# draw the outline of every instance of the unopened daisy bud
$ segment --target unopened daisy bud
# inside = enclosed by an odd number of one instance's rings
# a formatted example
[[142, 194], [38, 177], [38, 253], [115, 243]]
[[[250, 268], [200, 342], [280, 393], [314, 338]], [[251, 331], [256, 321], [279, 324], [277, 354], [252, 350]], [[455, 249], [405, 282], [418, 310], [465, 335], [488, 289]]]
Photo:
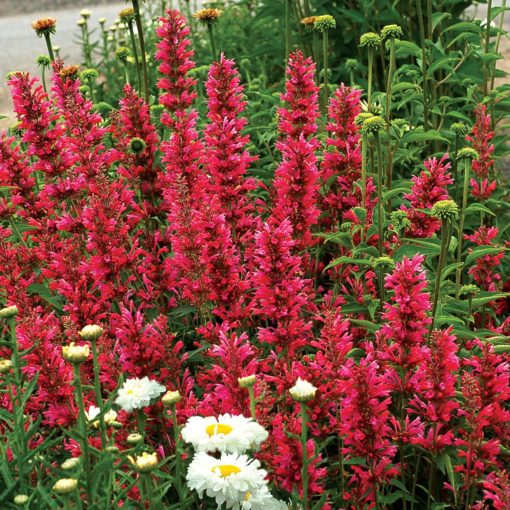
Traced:
[[108, 28], [109, 32], [111, 32], [113, 35], [117, 30], [117, 26], [113, 25], [112, 25]]
[[469, 296], [473, 296], [479, 293], [480, 292], [480, 288], [476, 285], [472, 284], [467, 284], [469, 285], [463, 285], [460, 289], [459, 293], [460, 295]]
[[381, 38], [377, 33], [373, 32], [367, 32], [360, 37], [360, 46], [363, 47], [370, 47], [374, 48], [378, 47], [381, 43]]
[[82, 363], [88, 359], [90, 352], [89, 345], [83, 345], [79, 346], [72, 342], [67, 346], [62, 346], [62, 354], [64, 359], [73, 363], [77, 364]]
[[145, 151], [146, 147], [146, 145], [145, 141], [137, 137], [131, 139], [129, 148], [130, 152], [136, 155], [141, 154]]
[[17, 306], [13, 305], [11, 306], [5, 307], [1, 309], [0, 310], [0, 319], [11, 319], [17, 316], [18, 314], [18, 310]]
[[133, 8], [131, 6], [120, 11], [119, 16], [120, 21], [126, 25], [133, 21], [135, 18], [135, 13]]
[[36, 64], [40, 67], [49, 67], [51, 63], [51, 59], [46, 55], [39, 55], [36, 59]]
[[152, 470], [156, 468], [158, 464], [158, 460], [156, 452], [150, 454], [144, 451], [141, 456], [136, 456], [136, 459], [129, 455], [128, 457], [130, 461], [137, 470], [141, 472], [147, 472]]
[[451, 128], [454, 133], [459, 136], [463, 136], [467, 134], [468, 130], [465, 124], [461, 122], [456, 122], [451, 125]]
[[107, 446], [105, 450], [110, 453], [115, 454], [119, 452], [120, 451], [118, 447], [113, 445]]
[[65, 471], [69, 471], [74, 469], [78, 467], [81, 463], [81, 459], [78, 457], [73, 457], [64, 461], [61, 465], [61, 469]]
[[384, 26], [381, 31], [381, 37], [383, 40], [392, 39], [401, 39], [403, 35], [403, 33], [402, 29], [399, 25], [395, 24], [391, 24]]
[[82, 9], [80, 12], [80, 16], [81, 16], [85, 19], [86, 19], [90, 18], [91, 14], [91, 11], [87, 9]]
[[78, 27], [82, 27], [86, 25], [87, 23], [85, 19], [82, 18], [80, 19], [76, 22], [76, 24]]
[[79, 70], [79, 66], [77, 65], [69, 65], [67, 66], [66, 66], [58, 73], [60, 78], [65, 82], [67, 79], [76, 80], [78, 77]]
[[112, 428], [116, 429], [120, 429], [123, 428], [123, 424], [115, 420], [111, 421], [110, 420], [109, 424]]
[[455, 220], [458, 216], [458, 207], [454, 200], [449, 199], [447, 200], [441, 200], [435, 203], [431, 210], [431, 215], [443, 221], [448, 220]]
[[475, 160], [479, 159], [479, 154], [476, 150], [472, 148], [467, 147], [459, 150], [457, 155], [457, 159], [460, 160], [462, 159]]
[[13, 365], [11, 360], [7, 359], [4, 359], [0, 360], [0, 374], [4, 374], [10, 371]]
[[305, 380], [298, 378], [295, 384], [289, 391], [290, 394], [293, 399], [299, 402], [306, 402], [314, 398], [317, 388], [310, 383]]
[[65, 495], [75, 491], [78, 485], [78, 481], [73, 478], [62, 478], [55, 483], [52, 488], [54, 492], [60, 495]]
[[350, 58], [345, 61], [345, 67], [346, 67], [348, 71], [357, 71], [359, 68], [359, 63], [356, 59]]
[[23, 494], [19, 494], [15, 496], [13, 501], [16, 506], [23, 506], [27, 504], [29, 500], [29, 498], [27, 495]]
[[123, 63], [125, 63], [130, 56], [131, 56], [131, 52], [129, 48], [124, 46], [120, 46], [122, 47], [117, 48], [115, 52], [115, 55], [117, 59]]
[[179, 391], [172, 391], [168, 390], [163, 396], [161, 400], [164, 406], [171, 406], [181, 401], [182, 397]]
[[362, 131], [365, 133], [370, 133], [374, 134], [386, 128], [386, 123], [383, 118], [377, 115], [373, 115], [364, 121], [362, 127]]
[[211, 25], [217, 22], [223, 11], [219, 9], [215, 8], [206, 8], [208, 9], [203, 9], [196, 12], [193, 15], [198, 21], [205, 25]]
[[336, 22], [332, 15], [322, 15], [316, 17], [315, 21], [313, 26], [315, 30], [321, 33], [336, 28]]
[[363, 126], [363, 125], [365, 121], [373, 116], [373, 114], [368, 112], [362, 112], [355, 117], [354, 121], [355, 125], [359, 126]]
[[106, 18], [102, 17], [98, 19], [99, 24], [103, 27], [106, 22]]
[[79, 335], [83, 340], [88, 341], [94, 341], [98, 339], [102, 335], [103, 331], [102, 327], [98, 325], [86, 325], [80, 330]]
[[372, 262], [374, 269], [393, 269], [395, 266], [395, 261], [390, 257], [386, 256], [382, 256], [374, 259]]
[[80, 78], [85, 81], [85, 80], [90, 81], [98, 79], [99, 73], [96, 69], [92, 68], [88, 68], [83, 70], [80, 74]]
[[127, 436], [126, 440], [129, 445], [136, 445], [142, 442], [143, 442], [143, 436], [137, 433], [132, 433]]
[[257, 379], [255, 374], [252, 375], [238, 378], [238, 382], [240, 387], [242, 388], [246, 388], [253, 387], [255, 384]]
[[37, 20], [32, 23], [32, 27], [36, 33], [37, 37], [42, 37], [47, 34], [55, 34], [56, 30], [56, 19], [54, 18], [45, 17]]

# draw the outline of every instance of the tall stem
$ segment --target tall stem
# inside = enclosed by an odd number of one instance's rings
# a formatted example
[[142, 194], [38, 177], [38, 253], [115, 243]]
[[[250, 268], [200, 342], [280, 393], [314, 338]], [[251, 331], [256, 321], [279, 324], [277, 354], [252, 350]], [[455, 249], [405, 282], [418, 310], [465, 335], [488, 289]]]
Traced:
[[252, 386], [248, 386], [248, 389], [250, 401], [250, 413], [253, 420], [257, 420], [256, 413], [256, 405], [255, 400], [254, 387]]
[[367, 99], [368, 105], [368, 109], [370, 112], [371, 106], [372, 91], [373, 71], [374, 49], [370, 46], [368, 49], [368, 89], [367, 93], [368, 95]]
[[329, 95], [328, 74], [328, 69], [329, 65], [328, 61], [329, 41], [328, 30], [324, 30], [322, 34], [323, 38], [323, 71], [324, 75], [323, 80], [323, 88], [324, 86], [323, 94], [322, 111], [323, 115], [326, 115], [327, 111], [327, 107]]
[[439, 259], [436, 274], [435, 286], [434, 290], [432, 312], [432, 318], [428, 337], [430, 340], [430, 337], [434, 328], [439, 298], [442, 275], [450, 243], [450, 236], [448, 230], [448, 219], [443, 219], [441, 229], [441, 243]]
[[[131, 44], [133, 51], [137, 73], [138, 86], [138, 90], [141, 95], [142, 93], [142, 78], [141, 71], [140, 66], [141, 68], [141, 63], [139, 58], [137, 45], [134, 32], [133, 25], [131, 19], [128, 23], [128, 28], [130, 36]], [[125, 64], [127, 70], [127, 61]]]
[[212, 60], [215, 61], [218, 57], [216, 52], [216, 48], [214, 34], [213, 27], [211, 23], [208, 23], [207, 25], [209, 37], [210, 38], [212, 55]]
[[456, 270], [456, 297], [459, 297], [461, 283], [462, 269], [460, 265], [462, 258], [463, 234], [465, 218], [465, 213], [467, 206], [469, 180], [471, 165], [467, 159], [465, 162], [464, 175], [463, 198], [460, 212], [458, 236], [457, 255], [456, 263], [459, 265]]
[[[362, 129], [362, 168], [361, 183], [362, 203], [362, 207], [366, 212], [367, 202], [367, 173], [366, 169], [367, 165], [367, 152], [368, 136]], [[361, 233], [361, 242], [364, 242], [365, 238], [365, 218], [363, 221]]]
[[[103, 402], [100, 385], [99, 374], [99, 366], [97, 348], [97, 343], [94, 339], [91, 343], [93, 359], [94, 387], [97, 405], [100, 410], [100, 414], [102, 414], [104, 410]], [[101, 441], [101, 446], [104, 450], [106, 446], [106, 432], [104, 416], [99, 420], [99, 425]]]
[[[486, 27], [485, 41], [485, 45], [484, 50], [486, 58], [490, 49], [490, 35], [491, 21], [492, 0], [488, 0], [487, 7], [487, 14], [486, 18], [487, 22]], [[487, 95], [489, 91], [490, 69], [490, 65], [486, 60], [484, 64], [484, 85], [483, 89], [484, 95]]]
[[[505, 17], [507, 0], [503, 0], [501, 5], [502, 9], [500, 16], [498, 27], [498, 33], [496, 39], [495, 48], [494, 52], [498, 54], [501, 39], [501, 35], [503, 30], [504, 21]], [[496, 68], [497, 66], [497, 62], [494, 62], [493, 67], [491, 81], [491, 85], [489, 91], [494, 88]]]
[[427, 74], [428, 70], [426, 50], [426, 40], [424, 23], [423, 18], [422, 6], [421, 4], [422, 0], [416, 0], [417, 12], [420, 33], [422, 54], [422, 83], [423, 97], [424, 119], [424, 130], [427, 131], [429, 127], [429, 115], [428, 92], [428, 79]]
[[378, 221], [378, 252], [380, 258], [383, 254], [383, 206], [382, 180], [383, 172], [382, 149], [381, 144], [380, 137], [379, 133], [375, 133], [374, 137], [376, 145], [377, 155], [377, 187], [378, 201], [377, 205]]
[[143, 73], [144, 80], [145, 100], [148, 105], [149, 103], [149, 91], [148, 80], [147, 67], [144, 35], [139, 3], [139, 0], [132, 0], [133, 7], [135, 12], [135, 20], [137, 27], [140, 45], [141, 58]]
[[292, 42], [292, 36], [291, 15], [291, 11], [292, 7], [291, 4], [292, 0], [285, 0], [285, 44], [286, 58], [286, 62], [288, 62], [289, 56], [291, 52]]
[[303, 510], [309, 510], [308, 499], [308, 467], [307, 444], [307, 415], [306, 404], [303, 402], [300, 403], [301, 415], [301, 432], [302, 454], [302, 477], [303, 499]]
[[[395, 67], [395, 38], [390, 38], [390, 55], [386, 91], [386, 106], [385, 117], [388, 140], [388, 144], [390, 140], [391, 112], [391, 102], [392, 88], [393, 74]], [[389, 151], [386, 173], [386, 182], [388, 190], [391, 190], [392, 184], [392, 151]]]
[[172, 404], [171, 409], [172, 415], [173, 429], [175, 445], [176, 467], [176, 475], [175, 482], [176, 488], [181, 506], [183, 509], [184, 499], [182, 481], [181, 451], [180, 442], [180, 429], [178, 423], [177, 417], [176, 404]]
[[44, 36], [48, 52], [48, 54], [52, 62], [55, 61], [55, 58], [51, 41], [51, 38], [49, 33], [44, 33]]

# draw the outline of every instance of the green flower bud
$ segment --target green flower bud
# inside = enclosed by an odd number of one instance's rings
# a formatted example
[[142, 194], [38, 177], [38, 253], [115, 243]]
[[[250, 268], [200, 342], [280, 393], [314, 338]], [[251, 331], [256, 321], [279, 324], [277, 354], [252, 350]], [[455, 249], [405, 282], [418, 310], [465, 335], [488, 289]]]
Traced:
[[345, 67], [350, 71], [357, 71], [359, 68], [359, 62], [355, 59], [349, 58], [351, 59], [347, 59], [345, 63]]
[[139, 138], [136, 137], [131, 139], [130, 144], [130, 151], [131, 153], [136, 155], [140, 154], [144, 152], [146, 148], [146, 144], [145, 141]]
[[27, 504], [29, 500], [29, 496], [23, 494], [19, 494], [14, 497], [14, 504], [17, 506], [23, 506]]
[[117, 48], [115, 52], [115, 55], [117, 59], [123, 63], [125, 63], [130, 56], [131, 56], [131, 52], [129, 48], [124, 46], [120, 46], [122, 47]]
[[407, 228], [411, 227], [411, 222], [408, 217], [407, 212], [403, 210], [398, 210], [393, 212], [392, 212], [390, 216], [390, 220], [394, 230], [397, 231], [405, 230]]
[[86, 81], [84, 80], [91, 81], [95, 80], [98, 78], [99, 74], [97, 70], [93, 68], [88, 68], [81, 71], [80, 76], [81, 80]]
[[356, 116], [354, 121], [355, 125], [359, 126], [363, 126], [363, 125], [367, 119], [371, 118], [373, 116], [372, 113], [366, 112], [362, 112]]
[[469, 284], [461, 286], [459, 293], [460, 295], [469, 296], [473, 296], [480, 292], [480, 288], [477, 286], [473, 284]]
[[328, 15], [316, 16], [313, 26], [315, 30], [322, 33], [323, 32], [336, 28], [336, 22], [332, 15]]
[[381, 38], [377, 33], [373, 32], [368, 32], [364, 34], [363, 34], [360, 39], [360, 46], [363, 47], [367, 46], [368, 47], [376, 48], [380, 46], [381, 42]]
[[449, 199], [447, 200], [441, 200], [435, 203], [431, 210], [431, 215], [443, 221], [448, 220], [453, 220], [457, 218], [459, 210], [457, 205], [454, 200]]
[[390, 24], [383, 27], [381, 31], [381, 37], [383, 40], [392, 39], [400, 39], [403, 37], [403, 33], [402, 28], [398, 25], [394, 24]]
[[390, 257], [386, 256], [382, 256], [374, 259], [373, 258], [372, 264], [374, 269], [393, 269], [395, 266], [395, 261]]
[[457, 160], [466, 159], [472, 160], [476, 160], [479, 159], [479, 154], [476, 150], [472, 148], [467, 147], [459, 150], [457, 156]]
[[466, 135], [468, 131], [467, 127], [464, 123], [460, 122], [456, 122], [451, 125], [451, 128], [454, 133], [459, 136], [464, 136]]
[[39, 55], [36, 59], [36, 64], [40, 67], [49, 67], [51, 63], [51, 59], [46, 55]]
[[11, 306], [5, 307], [1, 309], [0, 310], [0, 319], [11, 319], [17, 316], [18, 314], [18, 310], [17, 306], [13, 305]]
[[365, 120], [362, 126], [362, 131], [365, 133], [370, 133], [374, 134], [386, 128], [386, 123], [382, 117], [374, 115]]

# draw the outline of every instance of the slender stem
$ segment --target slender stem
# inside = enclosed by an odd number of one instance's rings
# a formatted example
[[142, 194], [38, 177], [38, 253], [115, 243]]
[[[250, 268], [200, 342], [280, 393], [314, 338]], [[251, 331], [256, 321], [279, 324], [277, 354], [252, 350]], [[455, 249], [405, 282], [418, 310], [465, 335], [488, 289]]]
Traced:
[[42, 66], [41, 72], [41, 76], [43, 88], [44, 92], [47, 92], [47, 88], [45, 74], [45, 66]]
[[383, 254], [383, 206], [382, 180], [383, 172], [382, 149], [381, 144], [380, 137], [379, 133], [375, 133], [374, 138], [376, 144], [377, 156], [377, 187], [378, 201], [377, 205], [378, 221], [378, 252], [380, 258]]
[[171, 409], [172, 415], [173, 429], [175, 445], [175, 452], [176, 464], [175, 462], [176, 469], [175, 484], [181, 506], [181, 508], [184, 503], [184, 499], [182, 483], [182, 472], [181, 457], [180, 434], [180, 429], [178, 423], [177, 417], [176, 404], [172, 404]]
[[[99, 372], [99, 366], [97, 348], [97, 343], [95, 339], [91, 343], [93, 358], [94, 387], [97, 405], [102, 415], [104, 408], [100, 385]], [[99, 425], [101, 441], [101, 446], [103, 450], [106, 446], [106, 432], [104, 416], [99, 420]]]
[[[362, 170], [361, 179], [362, 207], [366, 212], [367, 204], [367, 173], [366, 169], [367, 165], [367, 152], [368, 136], [362, 129]], [[365, 219], [363, 222], [361, 233], [361, 242], [364, 242], [365, 236]]]
[[[393, 75], [395, 67], [395, 38], [390, 38], [390, 52], [388, 74], [387, 78], [385, 118], [388, 140], [388, 144], [390, 140], [391, 114], [391, 105], [392, 87]], [[386, 178], [386, 182], [388, 190], [391, 190], [392, 186], [392, 154], [391, 150], [387, 161]]]
[[[505, 17], [507, 0], [503, 0], [501, 6], [502, 10], [499, 21], [498, 28], [498, 33], [496, 39], [495, 47], [494, 51], [496, 54], [499, 52], [499, 48], [501, 39], [501, 35], [503, 30], [504, 21]], [[494, 62], [493, 67], [491, 81], [491, 85], [489, 91], [493, 89], [494, 87], [497, 62]]]
[[428, 92], [428, 79], [427, 75], [428, 69], [427, 63], [426, 46], [425, 42], [426, 40], [422, 8], [421, 4], [422, 0], [416, 0], [417, 12], [421, 40], [422, 58], [422, 83], [423, 97], [424, 119], [424, 130], [427, 131], [429, 127], [429, 115]]
[[322, 36], [323, 34], [323, 71], [324, 75], [323, 80], [323, 84], [324, 88], [323, 93], [323, 101], [322, 105], [323, 109], [323, 115], [326, 115], [327, 111], [327, 107], [329, 95], [328, 74], [328, 69], [329, 65], [328, 60], [329, 45], [329, 41], [328, 30], [324, 30]]
[[[140, 70], [141, 63], [139, 58], [137, 46], [132, 22], [131, 19], [128, 23], [128, 28], [130, 36], [131, 44], [133, 49], [133, 53], [137, 72], [138, 88], [139, 93], [142, 94], [142, 83], [141, 68]], [[127, 62], [125, 64], [127, 67]], [[127, 72], [126, 75], [127, 77]]]
[[253, 420], [257, 420], [256, 413], [256, 405], [254, 391], [254, 387], [252, 386], [248, 386], [248, 389], [250, 401], [250, 413]]
[[436, 276], [433, 299], [432, 316], [428, 338], [430, 339], [430, 337], [434, 328], [439, 298], [442, 275], [450, 243], [450, 238], [448, 230], [448, 220], [443, 218], [441, 229], [441, 243], [440, 252]]
[[212, 59], [214, 62], [217, 58], [216, 48], [214, 34], [213, 27], [211, 23], [208, 23], [207, 25], [210, 41], [211, 43]]
[[463, 198], [460, 213], [458, 237], [457, 256], [456, 263], [460, 265], [456, 269], [456, 294], [457, 300], [459, 296], [461, 283], [462, 269], [460, 266], [462, 259], [463, 234], [465, 218], [465, 213], [467, 206], [468, 192], [470, 171], [471, 165], [467, 159], [465, 163], [464, 173], [464, 177]]
[[51, 38], [49, 33], [44, 33], [44, 36], [48, 52], [48, 54], [52, 62], [55, 61], [55, 58], [52, 45], [51, 42]]
[[368, 95], [367, 99], [368, 105], [368, 109], [370, 112], [371, 106], [372, 89], [373, 73], [374, 48], [370, 47], [368, 49], [368, 89], [367, 93]]
[[288, 62], [289, 56], [291, 52], [292, 40], [291, 12], [292, 7], [291, 4], [292, 0], [285, 0], [285, 44], [286, 58], [286, 62]]
[[142, 20], [140, 11], [139, 0], [132, 0], [133, 7], [135, 12], [135, 20], [137, 27], [138, 34], [140, 46], [141, 58], [143, 73], [144, 82], [145, 98], [146, 103], [149, 104], [149, 91], [148, 78], [146, 56], [145, 43]]
[[303, 461], [302, 468], [302, 477], [303, 499], [303, 510], [308, 510], [309, 507], [308, 502], [308, 467], [307, 444], [307, 415], [306, 404], [303, 402], [300, 403], [301, 417], [301, 432], [302, 454]]
[[[486, 26], [485, 43], [485, 47], [484, 50], [486, 58], [490, 49], [490, 35], [491, 21], [492, 0], [488, 0], [487, 7], [487, 14], [486, 18], [487, 22]], [[484, 95], [487, 95], [489, 91], [490, 69], [490, 65], [486, 60], [484, 64], [484, 75], [485, 75], [483, 91], [484, 91]]]
[[125, 78], [125, 82], [126, 84], [130, 84], [129, 74], [127, 64], [126, 60], [125, 62], [124, 60], [123, 65]]

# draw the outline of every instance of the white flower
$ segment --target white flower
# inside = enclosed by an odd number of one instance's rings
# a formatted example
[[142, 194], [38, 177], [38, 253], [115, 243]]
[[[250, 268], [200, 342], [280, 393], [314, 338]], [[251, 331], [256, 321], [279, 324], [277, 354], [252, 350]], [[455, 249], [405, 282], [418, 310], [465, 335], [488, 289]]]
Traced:
[[135, 378], [127, 379], [118, 393], [115, 403], [127, 412], [131, 412], [135, 409], [140, 409], [149, 405], [152, 400], [160, 396], [167, 389], [156, 381], [151, 380], [147, 377], [143, 378]]
[[[94, 420], [100, 413], [100, 409], [92, 404], [86, 412], [85, 410], [85, 414], [88, 422], [93, 422], [92, 425], [97, 428], [99, 425], [99, 420]], [[103, 420], [106, 425], [109, 425], [117, 419], [117, 414], [114, 410], [110, 410], [103, 415]]]
[[245, 494], [244, 499], [238, 507], [232, 506], [233, 510], [288, 510], [288, 505], [284, 502], [273, 497], [269, 491], [268, 487], [264, 485], [257, 491], [252, 493], [248, 492]]
[[294, 400], [301, 402], [305, 402], [311, 400], [315, 395], [317, 388], [310, 383], [305, 380], [298, 378], [294, 386], [290, 388], [289, 392]]
[[183, 438], [186, 443], [191, 443], [196, 451], [207, 451], [211, 452], [218, 451], [233, 453], [242, 453], [251, 448], [257, 447], [267, 438], [268, 434], [264, 428], [252, 419], [228, 414], [225, 414], [218, 417], [205, 417], [195, 416], [190, 418], [181, 432]]
[[188, 487], [196, 491], [201, 499], [204, 493], [215, 500], [218, 507], [226, 503], [226, 509], [241, 509], [243, 504], [248, 501], [247, 494], [258, 494], [267, 483], [265, 479], [267, 472], [261, 468], [258, 460], [250, 459], [246, 455], [230, 454], [223, 453], [220, 459], [215, 458], [204, 452], [199, 452], [195, 456], [188, 469], [186, 477]]

